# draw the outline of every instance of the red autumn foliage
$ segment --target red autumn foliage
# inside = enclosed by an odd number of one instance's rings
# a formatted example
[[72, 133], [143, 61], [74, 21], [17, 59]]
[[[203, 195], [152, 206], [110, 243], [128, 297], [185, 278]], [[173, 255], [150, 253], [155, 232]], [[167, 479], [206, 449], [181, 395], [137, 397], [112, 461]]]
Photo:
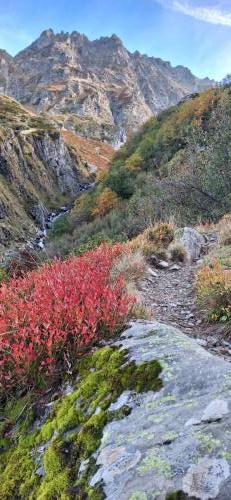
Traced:
[[57, 260], [18, 279], [12, 279], [8, 284], [2, 284], [0, 291], [0, 386], [1, 390], [7, 390], [19, 387], [37, 386], [48, 379], [52, 380], [59, 370], [70, 367], [81, 353], [94, 342], [106, 337], [118, 331], [126, 320], [133, 305], [134, 301], [127, 293], [125, 284], [121, 276], [113, 283], [110, 278], [111, 268], [115, 260], [122, 252], [122, 245], [108, 246], [104, 245], [80, 257], [73, 257], [64, 262]]

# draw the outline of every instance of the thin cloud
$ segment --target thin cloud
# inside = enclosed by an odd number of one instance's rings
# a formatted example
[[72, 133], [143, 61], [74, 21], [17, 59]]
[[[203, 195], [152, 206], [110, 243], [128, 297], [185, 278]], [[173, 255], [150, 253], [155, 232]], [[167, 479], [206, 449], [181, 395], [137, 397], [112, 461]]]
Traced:
[[187, 1], [181, 0], [171, 0], [167, 2], [163, 0], [157, 0], [164, 6], [168, 6], [177, 11], [194, 18], [208, 23], [217, 24], [215, 25], [231, 26], [231, 11], [226, 11], [222, 10], [218, 7], [210, 6], [202, 7], [204, 6], [196, 6], [191, 3]]

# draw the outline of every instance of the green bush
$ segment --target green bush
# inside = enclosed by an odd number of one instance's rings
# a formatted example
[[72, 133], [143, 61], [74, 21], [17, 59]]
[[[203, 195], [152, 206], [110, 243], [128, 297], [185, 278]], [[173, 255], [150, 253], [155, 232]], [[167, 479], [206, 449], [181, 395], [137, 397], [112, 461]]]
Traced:
[[187, 253], [185, 249], [182, 244], [176, 241], [171, 244], [169, 248], [170, 257], [173, 262], [177, 262], [184, 263], [187, 259]]
[[[155, 222], [168, 219], [173, 216], [177, 225], [195, 224], [200, 220], [210, 220], [219, 218], [231, 208], [231, 99], [227, 89], [212, 89], [182, 103], [150, 119], [115, 155], [110, 169], [98, 183], [94, 191], [85, 194], [78, 198], [68, 220], [70, 225], [57, 232], [59, 252], [66, 254], [82, 245], [88, 245], [89, 240], [96, 238], [100, 235], [112, 241], [131, 239], [141, 233]], [[120, 199], [119, 206], [105, 215], [97, 216], [97, 200], [106, 188], [110, 188]], [[61, 237], [63, 229], [69, 232], [68, 237]]]
[[102, 186], [98, 185], [94, 191], [88, 192], [81, 195], [76, 198], [73, 209], [71, 211], [70, 216], [70, 220], [73, 226], [80, 223], [89, 222], [93, 219], [92, 213], [96, 206], [96, 200], [98, 196], [102, 190]]
[[134, 192], [135, 187], [134, 184], [134, 175], [130, 172], [128, 170], [125, 166], [119, 166], [116, 163], [109, 171], [107, 176], [104, 182], [105, 187], [109, 187], [113, 191], [122, 198], [127, 199], [131, 197]]
[[58, 238], [62, 235], [70, 231], [71, 227], [70, 220], [68, 216], [69, 215], [64, 215], [62, 216], [56, 220], [54, 222], [49, 232], [49, 237], [50, 239], [54, 239]]
[[202, 307], [202, 310], [206, 311], [209, 320], [215, 322], [219, 322], [223, 323], [231, 321], [231, 271], [224, 269], [218, 261], [214, 260], [211, 264], [201, 268], [196, 277], [196, 287], [195, 287], [199, 305]]
[[90, 238], [84, 243], [80, 244], [73, 252], [74, 254], [79, 256], [89, 251], [93, 250], [97, 247], [101, 245], [103, 243], [113, 244], [114, 241], [110, 239], [102, 233], [98, 233]]

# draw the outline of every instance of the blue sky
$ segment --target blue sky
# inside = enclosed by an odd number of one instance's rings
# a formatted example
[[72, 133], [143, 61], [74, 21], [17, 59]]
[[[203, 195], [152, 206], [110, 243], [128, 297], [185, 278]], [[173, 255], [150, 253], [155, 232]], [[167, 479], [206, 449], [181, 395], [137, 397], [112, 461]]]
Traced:
[[217, 79], [224, 77], [226, 73], [231, 72], [231, 0], [62, 0], [0, 0], [0, 48], [4, 48], [13, 55], [33, 41], [44, 29], [51, 28], [56, 32], [75, 30], [85, 34], [91, 39], [115, 33], [122, 39], [126, 47], [131, 51], [138, 50], [142, 53], [162, 58], [170, 62], [174, 65], [182, 64], [189, 67], [195, 74], [202, 77], [207, 76]]

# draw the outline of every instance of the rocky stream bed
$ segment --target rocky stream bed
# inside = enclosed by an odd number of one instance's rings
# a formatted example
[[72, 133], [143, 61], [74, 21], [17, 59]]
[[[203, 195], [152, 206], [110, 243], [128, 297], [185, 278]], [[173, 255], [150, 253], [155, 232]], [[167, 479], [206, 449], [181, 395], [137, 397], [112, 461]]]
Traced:
[[[44, 250], [45, 246], [45, 239], [46, 241], [48, 231], [52, 226], [59, 218], [63, 217], [69, 213], [71, 209], [71, 206], [63, 206], [58, 209], [52, 212], [48, 212], [46, 216], [45, 216], [43, 228], [40, 229], [32, 240], [28, 241], [28, 246], [36, 250]], [[79, 193], [81, 194], [86, 191], [93, 189], [96, 183], [84, 183], [79, 186]]]

